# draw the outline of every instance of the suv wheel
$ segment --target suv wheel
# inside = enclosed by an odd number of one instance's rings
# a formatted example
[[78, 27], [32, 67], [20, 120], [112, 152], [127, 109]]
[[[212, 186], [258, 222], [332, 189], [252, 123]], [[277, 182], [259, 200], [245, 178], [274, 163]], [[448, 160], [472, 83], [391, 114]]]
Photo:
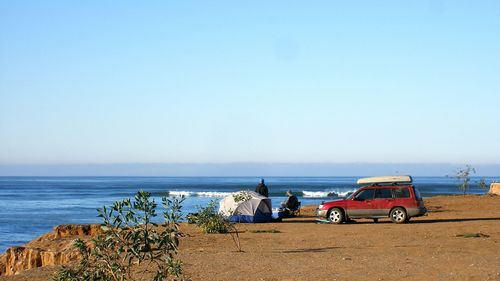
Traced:
[[393, 223], [403, 223], [407, 222], [407, 214], [404, 208], [399, 207], [395, 207], [390, 213], [390, 217]]
[[328, 214], [328, 219], [331, 223], [340, 224], [344, 221], [344, 214], [342, 210], [338, 208], [334, 208], [330, 210]]

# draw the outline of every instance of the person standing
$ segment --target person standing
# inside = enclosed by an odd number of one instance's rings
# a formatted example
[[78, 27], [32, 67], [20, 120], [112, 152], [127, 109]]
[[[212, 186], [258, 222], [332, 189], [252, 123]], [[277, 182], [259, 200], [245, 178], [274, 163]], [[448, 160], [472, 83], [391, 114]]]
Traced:
[[264, 182], [264, 179], [261, 179], [260, 183], [257, 186], [255, 190], [255, 192], [256, 192], [262, 195], [262, 196], [269, 197], [268, 195], [269, 195], [268, 189]]

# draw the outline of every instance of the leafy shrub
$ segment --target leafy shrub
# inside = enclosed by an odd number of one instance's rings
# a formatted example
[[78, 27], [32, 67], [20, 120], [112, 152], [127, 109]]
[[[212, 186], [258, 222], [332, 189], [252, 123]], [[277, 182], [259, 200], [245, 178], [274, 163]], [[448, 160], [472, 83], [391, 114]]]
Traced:
[[243, 252], [241, 246], [239, 238], [239, 234], [238, 230], [235, 225], [217, 211], [217, 202], [212, 200], [206, 207], [200, 207], [197, 213], [192, 215], [189, 219], [199, 227], [201, 228], [204, 233], [209, 234], [230, 234], [233, 241], [236, 247], [239, 252]]
[[197, 226], [201, 228], [204, 233], [228, 233], [231, 228], [231, 224], [222, 214], [218, 213], [217, 208], [217, 201], [212, 201], [205, 207], [200, 207], [196, 216], [193, 220]]
[[[127, 199], [115, 202], [111, 207], [98, 209], [98, 216], [103, 219], [102, 227], [103, 233], [92, 240], [89, 246], [79, 238], [75, 242], [75, 246], [82, 255], [82, 259], [76, 267], [65, 267], [58, 271], [53, 280], [61, 281], [72, 280], [135, 280], [135, 277], [142, 277], [153, 265], [156, 271], [153, 280], [163, 280], [168, 277], [179, 277], [182, 273], [182, 262], [176, 258], [178, 252], [179, 238], [182, 234], [179, 229], [179, 222], [182, 218], [180, 212], [183, 199], [172, 199], [162, 198], [162, 204], [164, 208], [163, 215], [165, 221], [162, 225], [158, 225], [151, 220], [157, 216], [156, 209], [157, 205], [148, 192], [140, 191], [135, 195], [134, 201]], [[144, 269], [140, 272], [131, 272], [132, 265], [138, 265], [145, 264]]]
[[235, 202], [239, 203], [240, 202], [244, 202], [249, 200], [253, 197], [248, 193], [250, 192], [245, 191], [241, 191], [232, 195]]

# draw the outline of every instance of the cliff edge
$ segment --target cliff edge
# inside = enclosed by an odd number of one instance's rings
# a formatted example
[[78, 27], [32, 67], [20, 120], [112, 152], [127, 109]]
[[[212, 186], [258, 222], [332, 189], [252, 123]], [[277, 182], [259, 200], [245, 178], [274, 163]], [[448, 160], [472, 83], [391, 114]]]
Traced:
[[88, 240], [101, 232], [100, 225], [60, 225], [54, 227], [52, 232], [43, 235], [28, 243], [23, 246], [13, 247], [8, 248], [6, 252], [0, 256], [0, 275], [14, 275], [24, 270], [46, 266], [62, 265], [74, 261], [78, 260], [80, 256], [77, 250], [73, 246], [73, 241], [77, 238]]

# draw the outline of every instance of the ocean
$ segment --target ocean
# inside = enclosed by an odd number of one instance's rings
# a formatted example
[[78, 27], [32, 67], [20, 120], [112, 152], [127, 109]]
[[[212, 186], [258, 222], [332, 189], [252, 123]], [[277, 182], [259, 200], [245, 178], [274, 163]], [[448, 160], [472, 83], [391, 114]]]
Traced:
[[[218, 200], [227, 195], [240, 190], [253, 190], [261, 178], [253, 177], [0, 177], [0, 253], [4, 252], [8, 247], [21, 245], [51, 230], [53, 226], [61, 224], [77, 224], [100, 223], [96, 209], [106, 205], [111, 205], [114, 201], [132, 197], [140, 189], [150, 192], [159, 204], [162, 196], [186, 196], [183, 206], [183, 214], [195, 212], [199, 206], [204, 206], [212, 200]], [[345, 196], [357, 189], [356, 180], [360, 177], [265, 177], [273, 207], [278, 207], [286, 198], [285, 192], [290, 189], [298, 196], [303, 205], [316, 205], [324, 201]], [[414, 183], [425, 197], [442, 195], [461, 194], [456, 179], [447, 177], [414, 177]], [[473, 178], [469, 194], [484, 194], [487, 190], [479, 188], [476, 183], [480, 178]], [[500, 176], [487, 179], [499, 181]]]

